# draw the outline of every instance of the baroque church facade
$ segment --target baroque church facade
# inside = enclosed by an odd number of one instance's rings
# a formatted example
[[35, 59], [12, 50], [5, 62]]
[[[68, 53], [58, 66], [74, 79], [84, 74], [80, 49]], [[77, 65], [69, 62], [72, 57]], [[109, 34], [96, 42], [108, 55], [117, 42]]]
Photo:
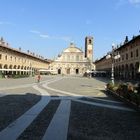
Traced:
[[69, 47], [68, 47], [65, 49], [63, 51], [50, 65], [50, 70], [55, 71], [55, 74], [60, 74], [71, 75], [84, 74], [84, 73], [95, 69], [95, 65], [93, 63], [93, 37], [89, 37], [91, 36], [85, 38], [85, 52], [84, 52], [80, 49], [77, 47], [76, 47], [74, 43], [70, 43]]

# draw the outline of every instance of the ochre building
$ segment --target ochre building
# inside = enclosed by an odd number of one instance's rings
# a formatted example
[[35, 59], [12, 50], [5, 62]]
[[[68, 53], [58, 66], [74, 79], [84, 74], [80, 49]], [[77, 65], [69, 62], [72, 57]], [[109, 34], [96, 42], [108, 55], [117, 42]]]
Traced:
[[115, 59], [112, 61], [112, 59], [107, 59], [106, 56], [103, 57], [95, 62], [97, 72], [98, 71], [106, 71], [108, 75], [111, 75], [112, 62], [114, 63], [114, 73], [116, 78], [122, 79], [139, 80], [140, 78], [140, 35], [133, 37], [130, 41], [126, 40], [125, 41], [122, 45], [115, 49], [116, 52], [119, 52], [120, 56], [120, 58], [119, 59]]
[[88, 71], [94, 70], [95, 68], [94, 64], [93, 63], [93, 37], [86, 37], [85, 40], [85, 52], [84, 52], [80, 49], [76, 47], [74, 43], [70, 43], [70, 45], [65, 49], [63, 51], [50, 65], [50, 70], [54, 71], [57, 74], [63, 74], [70, 75], [83, 74]]
[[29, 75], [39, 73], [37, 72], [41, 69], [48, 69], [48, 68], [50, 61], [45, 60], [43, 57], [35, 55], [35, 54], [28, 51], [27, 52], [27, 53], [21, 51], [21, 48], [17, 49], [11, 48], [1, 37], [0, 42], [0, 75], [3, 76], [23, 75]]

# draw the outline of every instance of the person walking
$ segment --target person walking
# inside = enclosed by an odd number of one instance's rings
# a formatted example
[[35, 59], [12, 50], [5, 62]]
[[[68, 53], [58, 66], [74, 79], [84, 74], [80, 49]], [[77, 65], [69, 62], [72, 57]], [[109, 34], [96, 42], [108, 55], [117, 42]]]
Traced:
[[41, 78], [40, 73], [37, 77], [37, 82], [39, 83]]

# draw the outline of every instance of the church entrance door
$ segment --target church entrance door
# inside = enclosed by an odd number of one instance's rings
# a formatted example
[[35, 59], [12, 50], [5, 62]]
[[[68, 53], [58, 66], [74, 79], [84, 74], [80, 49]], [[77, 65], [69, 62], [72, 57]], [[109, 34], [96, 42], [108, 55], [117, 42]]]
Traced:
[[79, 69], [76, 69], [76, 74], [79, 74]]
[[70, 69], [71, 68], [67, 69], [67, 74], [70, 74]]
[[61, 74], [61, 69], [58, 69], [58, 74]]

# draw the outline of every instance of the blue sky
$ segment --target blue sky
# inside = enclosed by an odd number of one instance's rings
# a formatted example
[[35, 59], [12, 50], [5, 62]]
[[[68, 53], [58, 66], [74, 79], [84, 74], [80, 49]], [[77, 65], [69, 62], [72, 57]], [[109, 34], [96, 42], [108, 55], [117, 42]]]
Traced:
[[126, 34], [131, 39], [133, 35], [137, 35], [140, 34], [140, 0], [0, 0], [0, 35], [9, 43], [11, 47], [16, 48], [22, 47], [23, 52], [29, 50], [46, 58], [53, 58], [57, 56], [64, 48], [68, 47], [70, 42], [74, 42], [77, 47], [84, 49], [84, 40], [86, 36], [94, 36], [94, 60], [101, 57], [111, 50], [111, 44], [113, 43], [118, 44], [124, 41]]

